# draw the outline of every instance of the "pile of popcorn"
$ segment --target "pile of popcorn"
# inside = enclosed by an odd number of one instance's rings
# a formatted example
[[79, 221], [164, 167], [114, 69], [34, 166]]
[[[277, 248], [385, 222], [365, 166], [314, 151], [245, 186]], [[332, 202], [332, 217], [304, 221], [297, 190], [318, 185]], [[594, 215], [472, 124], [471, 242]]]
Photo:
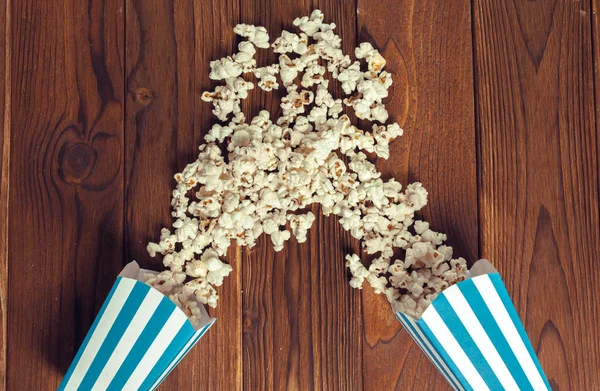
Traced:
[[[147, 283], [166, 294], [196, 323], [200, 314], [197, 302], [216, 307], [218, 296], [216, 289], [233, 268], [222, 260], [233, 239], [239, 245], [253, 247], [261, 234], [269, 235], [276, 251], [280, 251], [293, 234], [299, 243], [307, 241], [307, 232], [315, 220], [315, 215], [307, 209], [316, 202], [325, 215], [335, 214], [344, 229], [361, 242], [366, 253], [376, 256], [370, 265], [364, 265], [357, 254], [347, 255], [346, 264], [352, 276], [350, 286], [360, 289], [366, 280], [378, 294], [383, 292], [396, 310], [418, 318], [439, 292], [466, 277], [467, 269], [465, 259], [452, 259], [452, 248], [443, 244], [447, 236], [432, 230], [427, 222], [414, 219], [414, 214], [427, 204], [427, 192], [419, 182], [405, 187], [393, 179], [384, 181], [369, 157], [389, 158], [389, 143], [404, 133], [397, 123], [386, 124], [388, 113], [382, 101], [387, 97], [393, 78], [384, 69], [386, 61], [370, 43], [361, 43], [355, 51], [355, 61], [341, 51], [341, 38], [334, 33], [335, 24], [323, 22], [323, 12], [316, 10], [309, 16], [293, 20], [301, 33], [284, 32], [270, 45], [266, 28], [240, 24], [233, 31], [246, 39], [239, 44], [239, 52], [210, 63], [210, 78], [222, 82], [212, 91], [202, 93], [202, 99], [213, 104], [213, 114], [223, 123], [214, 125], [207, 135], [196, 160], [175, 176], [177, 185], [172, 194], [173, 229], [162, 228], [160, 242], [147, 245], [151, 256], [162, 255], [166, 271], [144, 275]], [[252, 75], [258, 87], [266, 91], [282, 88], [287, 92], [281, 100], [281, 115], [274, 120], [266, 110], [247, 122], [240, 103], [255, 86]], [[254, 57], [257, 50], [270, 48], [279, 54], [278, 63], [258, 68]], [[374, 122], [370, 131], [364, 131], [353, 125], [343, 108], [351, 106], [357, 118]], [[340, 83], [346, 98], [334, 98], [329, 89], [335, 80]]]

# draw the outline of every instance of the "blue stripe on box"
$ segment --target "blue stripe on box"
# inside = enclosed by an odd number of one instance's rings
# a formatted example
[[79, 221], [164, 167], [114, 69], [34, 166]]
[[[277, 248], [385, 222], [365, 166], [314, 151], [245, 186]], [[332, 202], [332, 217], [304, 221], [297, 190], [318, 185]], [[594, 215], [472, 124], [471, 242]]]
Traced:
[[167, 297], [164, 297], [152, 316], [150, 320], [140, 335], [138, 339], [125, 359], [106, 390], [122, 390], [125, 384], [152, 343], [158, 335], [163, 326], [176, 307]]
[[502, 390], [503, 387], [499, 380], [470, 334], [465, 327], [448, 301], [444, 294], [440, 294], [434, 301], [432, 305], [449, 328], [454, 337], [477, 370], [490, 390]]
[[150, 290], [149, 286], [142, 283], [136, 283], [110, 330], [91, 365], [90, 366], [78, 389], [85, 390], [90, 390], [96, 381], [120, 340], [123, 334], [131, 322], [134, 316], [138, 310], [141, 303]]
[[454, 390], [464, 390], [457, 382], [453, 375], [449, 371], [445, 369], [444, 364], [439, 361], [428, 346], [428, 344], [432, 345], [424, 340], [425, 336], [417, 331], [418, 325], [407, 316], [401, 313], [396, 313], [397, 319], [399, 320], [406, 330], [436, 368], [444, 377]]
[[181, 327], [179, 331], [148, 375], [146, 379], [138, 389], [141, 391], [151, 390], [157, 379], [161, 378], [161, 377], [164, 372], [174, 360], [176, 360], [177, 356], [185, 346], [188, 341], [194, 336], [194, 330], [190, 323], [188, 322]]
[[535, 364], [540, 375], [549, 391], [551, 388], [542, 369], [541, 365], [525, 331], [524, 327], [521, 322], [517, 312], [503, 283], [499, 274], [491, 274], [489, 277], [514, 324], [514, 325], [518, 332], [532, 359]]
[[[213, 320], [196, 332], [190, 322], [182, 311], [164, 295], [141, 282], [130, 278], [118, 277], [86, 337], [66, 375], [59, 387], [60, 391], [119, 390], [140, 390], [147, 391], [159, 384], [182, 358], [213, 324]], [[173, 341], [179, 337], [179, 342]]]
[[156, 389], [169, 374], [179, 363], [195, 345], [201, 337], [205, 334], [207, 330], [211, 327], [215, 320], [213, 320], [202, 328], [198, 330], [188, 343], [188, 347], [185, 347], [184, 351], [179, 353], [178, 357], [170, 364], [161, 376], [155, 383], [151, 389], [152, 390]]
[[90, 339], [99, 323], [108, 305], [111, 300], [116, 289], [119, 284], [121, 277], [119, 277], [112, 287], [100, 310], [93, 323], [90, 329], [80, 347], [75, 357], [63, 379], [58, 389], [58, 391], [64, 390], [74, 371], [84, 351], [88, 344]]
[[466, 280], [460, 284], [460, 289], [468, 300], [470, 305], [501, 357], [517, 384], [521, 390], [532, 390], [533, 386], [530, 382], [518, 361], [507, 340], [494, 319], [492, 314], [472, 280]]
[[473, 391], [473, 389], [470, 385], [466, 380], [466, 379], [445, 350], [426, 323], [420, 320], [418, 323], [419, 326], [430, 341], [432, 345], [442, 358], [451, 371], [456, 377], [465, 390], [469, 391]]
[[491, 274], [478, 276], [453, 286], [441, 293], [418, 321], [399, 313], [395, 314], [407, 331], [427, 356], [454, 388], [463, 387], [468, 390], [547, 390], [551, 389], [523, 326], [498, 273]]
[[[517, 384], [505, 363], [491, 340], [471, 306], [458, 286], [455, 286], [444, 291], [444, 297], [445, 297], [466, 330], [496, 376], [502, 387], [507, 390], [515, 390], [519, 389]], [[452, 356], [454, 360], [460, 359], [459, 356]], [[458, 348], [464, 353], [461, 346], [457, 344]], [[466, 355], [462, 360], [470, 360]], [[469, 368], [463, 368], [463, 372], [466, 369], [470, 372]], [[450, 337], [455, 340], [454, 336]], [[468, 380], [470, 376], [466, 376]], [[476, 370], [471, 364], [472, 368]]]
[[511, 302], [505, 303], [502, 300], [497, 289], [488, 275], [473, 278], [473, 282], [492, 313], [494, 318], [508, 342], [530, 382], [534, 385], [534, 389], [539, 390], [550, 390], [544, 377], [540, 375], [535, 363], [535, 356], [532, 356], [518, 330], [522, 326], [520, 321], [517, 328], [506, 307], [514, 308]]

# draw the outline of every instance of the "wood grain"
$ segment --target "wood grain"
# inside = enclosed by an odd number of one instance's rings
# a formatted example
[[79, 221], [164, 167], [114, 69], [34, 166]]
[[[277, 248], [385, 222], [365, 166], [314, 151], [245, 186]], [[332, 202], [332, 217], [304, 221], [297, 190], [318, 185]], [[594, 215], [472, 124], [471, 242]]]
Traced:
[[[313, 211], [318, 217], [306, 243], [298, 244], [293, 238], [280, 253], [275, 253], [269, 238], [261, 238], [255, 249], [244, 251], [243, 268], [243, 299], [244, 317], [243, 350], [244, 390], [314, 389], [362, 389], [361, 352], [362, 326], [360, 316], [360, 295], [349, 287], [344, 266], [344, 256], [349, 251], [358, 251], [357, 243], [351, 240], [334, 219], [320, 216], [321, 212], [316, 207]], [[323, 11], [327, 20], [335, 22], [342, 37], [344, 49], [349, 51], [355, 47], [355, 5], [350, 2], [321, 2], [317, 5], [306, 2], [259, 0], [245, 3], [241, 15], [241, 22], [264, 25], [273, 39], [281, 34], [281, 29], [296, 30], [291, 23], [295, 17], [309, 14], [316, 6]], [[266, 93], [255, 91], [251, 99], [261, 105], [247, 103], [244, 108], [254, 114], [259, 107], [269, 110], [274, 118], [279, 112], [279, 93]], [[275, 54], [259, 52], [258, 63], [263, 64], [275, 61]]]
[[[364, 0], [358, 0], [359, 41], [371, 41], [380, 50], [387, 61], [386, 69], [394, 75], [394, 83], [387, 103], [390, 114], [405, 130], [405, 135], [391, 145], [391, 155], [388, 161], [377, 163], [380, 170], [388, 177], [395, 177], [404, 184], [420, 180], [429, 192], [429, 202], [422, 214], [435, 229], [447, 233], [456, 255], [465, 257], [470, 263], [477, 259], [478, 245], [477, 188], [475, 150], [472, 42], [470, 5], [468, 1], [387, 1], [383, 4]], [[427, 390], [450, 389], [445, 381], [428, 361], [420, 355], [419, 349], [397, 323], [384, 298], [376, 296], [368, 289], [364, 289], [362, 302], [364, 325], [363, 364], [365, 389], [380, 390], [399, 389]], [[390, 357], [399, 357], [396, 362], [390, 361]]]
[[9, 322], [7, 388], [11, 390], [55, 390], [64, 374], [122, 266], [123, 162], [123, 5], [119, 0], [65, 1], [60, 8], [46, 1], [13, 0], [11, 4], [12, 23], [11, 98], [10, 210], [14, 211], [9, 222], [10, 264], [8, 289], [11, 294], [8, 301]]
[[[127, 0], [126, 19], [127, 30], [126, 71], [127, 76], [126, 119], [126, 260], [137, 260], [145, 267], [156, 270], [164, 268], [159, 259], [150, 259], [145, 249], [148, 242], [158, 240], [160, 228], [171, 224], [170, 196], [175, 183], [173, 175], [194, 159], [202, 139], [212, 124], [210, 106], [198, 98], [202, 91], [211, 88], [208, 72], [209, 61], [230, 53], [235, 48], [232, 28], [238, 22], [239, 6], [235, 0], [226, 2], [206, 1], [143, 1]], [[228, 259], [233, 265], [234, 271], [220, 290], [221, 299], [218, 308], [210, 313], [219, 320], [198, 346], [193, 349], [162, 385], [162, 389], [192, 390], [200, 384], [207, 388], [220, 390], [239, 389], [241, 384], [241, 260], [235, 248], [230, 251]]]
[[1, 2], [0, 7], [0, 127], [1, 131], [0, 136], [0, 390], [6, 390], [7, 351], [6, 347], [7, 339], [8, 317], [7, 311], [8, 303], [8, 248], [9, 200], [10, 144], [10, 83], [11, 79], [10, 64], [11, 52], [10, 37], [10, 6], [8, 2]]
[[534, 2], [493, 2], [474, 0], [474, 20], [477, 86], [479, 176], [482, 255], [492, 260], [501, 273], [553, 388], [557, 390], [591, 390], [600, 388], [600, 334], [598, 330], [600, 290], [596, 257], [600, 249], [598, 203], [598, 137], [594, 105], [594, 91], [590, 2], [564, 2], [547, 0]]

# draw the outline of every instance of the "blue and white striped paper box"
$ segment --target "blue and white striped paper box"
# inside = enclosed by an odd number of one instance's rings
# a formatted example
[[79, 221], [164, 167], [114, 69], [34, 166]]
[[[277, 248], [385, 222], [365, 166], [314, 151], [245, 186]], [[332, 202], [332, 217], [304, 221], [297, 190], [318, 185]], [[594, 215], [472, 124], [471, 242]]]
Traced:
[[155, 289], [137, 280], [140, 270], [136, 262], [129, 263], [117, 279], [58, 389], [59, 391], [90, 390], [154, 390], [212, 325], [216, 319], [211, 319], [202, 306], [204, 322], [196, 330], [182, 310], [164, 295]]
[[480, 260], [471, 270], [471, 278], [448, 288], [441, 293], [425, 311], [418, 321], [397, 311], [396, 317], [434, 365], [442, 374], [455, 390], [474, 390], [478, 391], [493, 390], [551, 390], [549, 384], [500, 276], [487, 260]]

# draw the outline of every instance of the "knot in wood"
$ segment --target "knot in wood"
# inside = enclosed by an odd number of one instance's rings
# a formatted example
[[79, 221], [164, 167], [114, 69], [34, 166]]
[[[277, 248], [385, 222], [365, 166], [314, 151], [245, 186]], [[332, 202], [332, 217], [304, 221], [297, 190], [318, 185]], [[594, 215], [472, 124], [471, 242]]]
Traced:
[[85, 143], [78, 143], [67, 147], [60, 161], [60, 172], [62, 177], [65, 182], [73, 184], [79, 184], [89, 176], [93, 170], [96, 159], [96, 151], [91, 147]]
[[135, 90], [135, 99], [136, 101], [144, 106], [148, 106], [154, 99], [154, 93], [150, 89], [143, 87], [141, 87]]

